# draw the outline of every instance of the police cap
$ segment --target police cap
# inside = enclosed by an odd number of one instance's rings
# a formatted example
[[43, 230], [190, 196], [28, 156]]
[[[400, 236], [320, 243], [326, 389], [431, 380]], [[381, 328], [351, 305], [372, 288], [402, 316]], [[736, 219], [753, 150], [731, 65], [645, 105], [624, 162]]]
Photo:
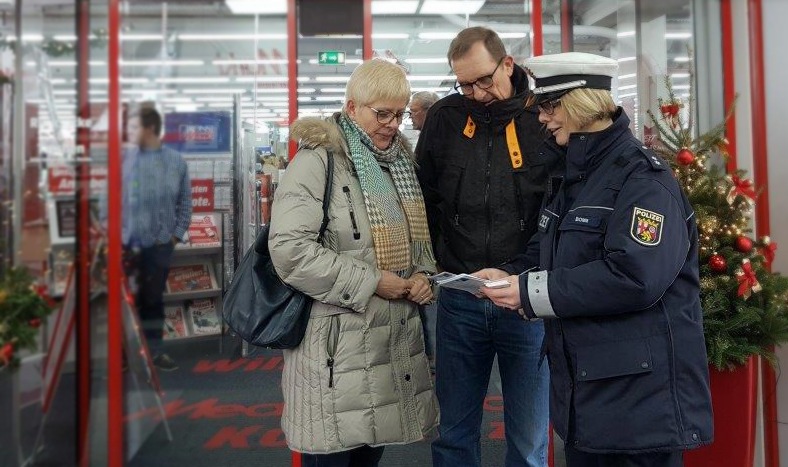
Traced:
[[578, 52], [568, 52], [558, 54], [544, 55], [526, 59], [524, 65], [529, 74], [534, 78], [535, 84], [533, 91], [537, 103], [552, 100], [576, 88], [584, 88], [610, 90], [612, 82], [618, 71], [618, 64], [616, 60], [598, 55]]

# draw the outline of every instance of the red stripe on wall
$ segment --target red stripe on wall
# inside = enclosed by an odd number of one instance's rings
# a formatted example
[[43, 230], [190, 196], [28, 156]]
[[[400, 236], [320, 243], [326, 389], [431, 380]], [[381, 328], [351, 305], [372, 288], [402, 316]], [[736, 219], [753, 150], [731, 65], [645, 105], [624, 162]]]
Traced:
[[371, 0], [363, 0], [363, 59], [367, 60], [371, 59], [373, 55], [372, 40], [371, 36], [372, 32], [372, 23]]
[[[733, 103], [735, 99], [734, 58], [734, 49], [733, 45], [734, 35], [732, 21], [732, 13], [731, 0], [722, 0], [721, 5], [721, 26], [723, 65], [724, 76], [723, 79], [723, 93], [725, 109], [729, 109]], [[729, 157], [726, 166], [727, 171], [732, 174], [737, 168], [737, 157], [736, 118], [734, 113], [726, 124], [726, 136], [728, 140], [728, 147]]]
[[[297, 12], [296, 0], [288, 0], [287, 20], [288, 68], [288, 123], [291, 124], [298, 118], [298, 110], [297, 89], [298, 85], [297, 78], [298, 71], [297, 62], [298, 54], [297, 43], [298, 35], [296, 18]], [[297, 148], [296, 143], [291, 139], [288, 144], [289, 159], [294, 158]]]
[[[768, 178], [768, 163], [765, 82], [764, 50], [763, 43], [763, 21], [762, 0], [748, 0], [748, 26], [750, 61], [750, 86], [752, 113], [753, 181], [760, 191], [758, 201], [755, 206], [756, 220], [755, 232], [759, 236], [770, 235], [770, 210]], [[779, 467], [779, 442], [778, 437], [776, 379], [774, 369], [762, 360], [762, 390], [763, 406], [765, 467]]]
[[[122, 352], [121, 284], [120, 279], [123, 275], [122, 267], [121, 214], [121, 190], [107, 190], [108, 202], [108, 253], [107, 276], [116, 279], [107, 281], [108, 293], [108, 424], [108, 467], [123, 467], [124, 456], [123, 389]], [[120, 9], [119, 0], [108, 0], [108, 55], [109, 90], [108, 167], [108, 187], [120, 187], [122, 182], [121, 161], [120, 80], [119, 60], [120, 56]]]
[[542, 0], [531, 0], [531, 24], [533, 33], [532, 36], [533, 47], [532, 56], [539, 56], [544, 53], [543, 48], [542, 5]]

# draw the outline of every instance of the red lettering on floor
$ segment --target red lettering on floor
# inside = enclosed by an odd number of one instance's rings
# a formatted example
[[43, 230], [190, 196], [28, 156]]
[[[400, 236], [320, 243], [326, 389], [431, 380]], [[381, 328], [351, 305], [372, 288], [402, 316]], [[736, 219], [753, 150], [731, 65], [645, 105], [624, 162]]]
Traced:
[[504, 408], [503, 397], [499, 395], [494, 396], [487, 396], [484, 401], [484, 407], [483, 405], [485, 411], [494, 412], [503, 412]]
[[261, 425], [252, 425], [239, 430], [239, 428], [232, 426], [224, 427], [202, 446], [206, 449], [217, 449], [229, 444], [229, 447], [236, 449], [241, 448], [249, 448], [249, 444], [248, 440], [249, 436], [256, 434], [262, 427]]
[[490, 424], [492, 431], [488, 435], [488, 439], [495, 440], [505, 440], [505, 433], [504, 422], [500, 421], [491, 421]]
[[286, 439], [282, 430], [278, 428], [266, 431], [263, 435], [260, 440], [260, 446], [268, 448], [278, 448], [287, 446]]
[[238, 359], [234, 361], [226, 359], [219, 360], [200, 360], [195, 366], [192, 371], [195, 373], [220, 372], [221, 373], [233, 371], [250, 363], [246, 360], [242, 359]]

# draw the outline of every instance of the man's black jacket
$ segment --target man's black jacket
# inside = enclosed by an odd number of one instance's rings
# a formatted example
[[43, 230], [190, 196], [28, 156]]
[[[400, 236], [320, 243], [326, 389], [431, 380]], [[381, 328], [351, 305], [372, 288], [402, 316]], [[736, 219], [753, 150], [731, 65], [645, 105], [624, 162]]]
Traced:
[[[536, 109], [526, 109], [525, 102], [529, 94], [527, 76], [521, 67], [515, 66], [511, 79], [515, 90], [514, 97], [485, 105], [457, 94], [450, 95], [437, 102], [430, 109], [416, 149], [419, 178], [424, 194], [431, 234], [439, 266], [444, 270], [456, 273], [473, 272], [485, 267], [494, 267], [525, 251], [529, 239], [536, 230], [536, 223], [548, 176], [560, 162], [553, 152], [541, 152], [540, 148], [549, 135], [541, 127]], [[517, 152], [521, 153], [522, 165], [516, 168], [512, 160], [517, 158]], [[507, 139], [507, 126], [514, 122], [514, 139], [511, 130]]]

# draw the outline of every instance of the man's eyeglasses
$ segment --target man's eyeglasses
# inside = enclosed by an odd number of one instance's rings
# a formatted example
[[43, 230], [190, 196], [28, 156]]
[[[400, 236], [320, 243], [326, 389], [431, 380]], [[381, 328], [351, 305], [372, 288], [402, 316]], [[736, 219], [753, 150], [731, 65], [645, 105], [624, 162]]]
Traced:
[[459, 93], [463, 95], [469, 95], [473, 94], [474, 86], [480, 89], [485, 90], [490, 88], [494, 85], [493, 77], [502, 63], [505, 56], [498, 60], [498, 62], [493, 72], [488, 75], [483, 76], [470, 83], [461, 83], [457, 82], [454, 86], [454, 89]]
[[402, 123], [403, 119], [411, 116], [411, 111], [403, 111], [395, 113], [387, 110], [378, 110], [370, 106], [366, 106], [376, 114], [377, 122], [384, 125], [392, 122], [396, 118], [398, 123]]
[[544, 102], [538, 105], [539, 110], [544, 113], [548, 115], [554, 115], [555, 109], [561, 105], [561, 99], [555, 99], [553, 100]]

